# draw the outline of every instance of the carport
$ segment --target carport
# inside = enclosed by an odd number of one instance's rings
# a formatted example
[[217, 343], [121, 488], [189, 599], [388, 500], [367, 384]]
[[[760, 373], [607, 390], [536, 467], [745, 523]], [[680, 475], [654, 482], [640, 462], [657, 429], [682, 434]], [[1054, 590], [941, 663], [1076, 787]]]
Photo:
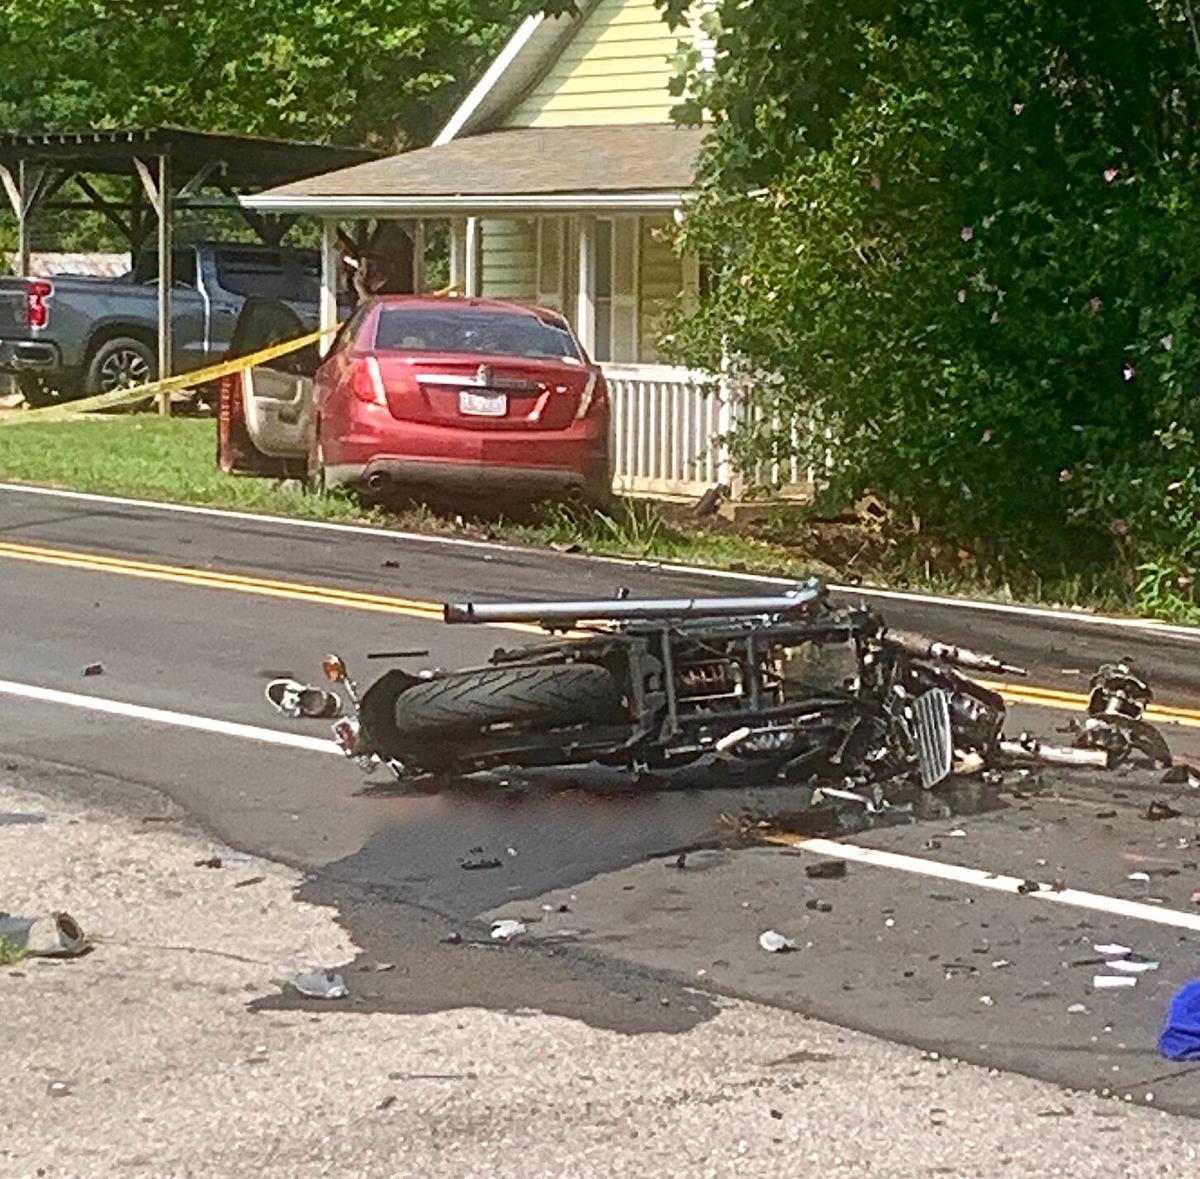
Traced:
[[[28, 273], [32, 222], [38, 213], [53, 211], [96, 212], [105, 218], [129, 243], [132, 252], [137, 255], [153, 236], [158, 246], [158, 371], [163, 378], [172, 374], [172, 258], [174, 215], [177, 210], [227, 209], [239, 213], [262, 241], [276, 246], [295, 220], [292, 216], [263, 215], [243, 206], [240, 197], [255, 191], [374, 159], [377, 153], [362, 149], [164, 128], [0, 135], [0, 178], [18, 225], [17, 272]], [[96, 176], [123, 178], [123, 196], [101, 192], [93, 181]]]

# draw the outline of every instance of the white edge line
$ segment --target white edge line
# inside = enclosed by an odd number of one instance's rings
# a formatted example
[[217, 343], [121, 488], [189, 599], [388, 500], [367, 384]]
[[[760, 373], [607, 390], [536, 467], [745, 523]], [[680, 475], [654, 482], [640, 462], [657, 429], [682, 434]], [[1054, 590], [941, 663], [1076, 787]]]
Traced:
[[[496, 552], [532, 554], [584, 562], [602, 562], [629, 569], [679, 574], [762, 585], [795, 586], [796, 579], [693, 566], [683, 564], [600, 555], [556, 553], [552, 550], [458, 537], [450, 537], [326, 521], [304, 519], [106, 495], [0, 481], [0, 492], [32, 495], [293, 528]], [[1004, 614], [1068, 623], [1133, 630], [1200, 643], [1200, 628], [1134, 618], [941, 596], [878, 588], [830, 583], [829, 590], [851, 597], [860, 596]]]
[[47, 703], [62, 705], [93, 712], [231, 737], [344, 757], [343, 751], [335, 742], [321, 738], [133, 704], [125, 702], [0, 679], [0, 694]]
[[[990, 873], [980, 869], [935, 861], [834, 840], [815, 838], [801, 840], [790, 846], [816, 854], [1015, 895], [1025, 882], [1020, 878]], [[1069, 888], [1057, 891], [1044, 883], [1040, 890], [1023, 894], [1022, 900], [1041, 901], [1101, 912], [1111, 915], [1200, 932], [1200, 915]]]

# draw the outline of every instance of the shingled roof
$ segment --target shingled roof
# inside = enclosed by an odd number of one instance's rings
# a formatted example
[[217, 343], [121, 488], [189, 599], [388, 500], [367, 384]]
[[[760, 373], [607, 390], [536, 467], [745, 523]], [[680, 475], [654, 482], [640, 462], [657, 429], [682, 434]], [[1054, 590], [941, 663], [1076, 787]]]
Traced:
[[563, 127], [503, 130], [455, 140], [282, 185], [245, 199], [246, 206], [264, 212], [322, 212], [365, 215], [387, 210], [419, 214], [455, 211], [468, 213], [532, 207], [570, 209], [673, 207], [692, 186], [704, 129], [657, 125]]

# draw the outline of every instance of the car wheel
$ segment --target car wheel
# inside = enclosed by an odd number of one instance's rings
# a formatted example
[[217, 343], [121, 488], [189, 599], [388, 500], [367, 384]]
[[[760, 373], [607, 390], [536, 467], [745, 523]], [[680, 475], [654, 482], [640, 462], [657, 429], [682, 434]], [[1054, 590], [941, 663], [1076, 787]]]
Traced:
[[85, 381], [85, 389], [88, 394], [104, 393], [148, 383], [157, 379], [157, 360], [151, 348], [140, 340], [126, 337], [117, 337], [107, 341], [96, 350], [89, 364]]

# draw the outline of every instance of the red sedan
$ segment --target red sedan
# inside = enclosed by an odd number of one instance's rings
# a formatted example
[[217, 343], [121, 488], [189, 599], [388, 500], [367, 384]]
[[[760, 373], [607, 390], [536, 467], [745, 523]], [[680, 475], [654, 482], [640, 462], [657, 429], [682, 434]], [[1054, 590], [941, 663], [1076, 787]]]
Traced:
[[394, 488], [455, 489], [470, 493], [578, 494], [597, 501], [609, 493], [609, 408], [605, 378], [588, 357], [563, 318], [555, 312], [492, 300], [383, 295], [363, 302], [346, 323], [317, 373], [309, 474], [329, 485], [350, 485], [380, 494]]

